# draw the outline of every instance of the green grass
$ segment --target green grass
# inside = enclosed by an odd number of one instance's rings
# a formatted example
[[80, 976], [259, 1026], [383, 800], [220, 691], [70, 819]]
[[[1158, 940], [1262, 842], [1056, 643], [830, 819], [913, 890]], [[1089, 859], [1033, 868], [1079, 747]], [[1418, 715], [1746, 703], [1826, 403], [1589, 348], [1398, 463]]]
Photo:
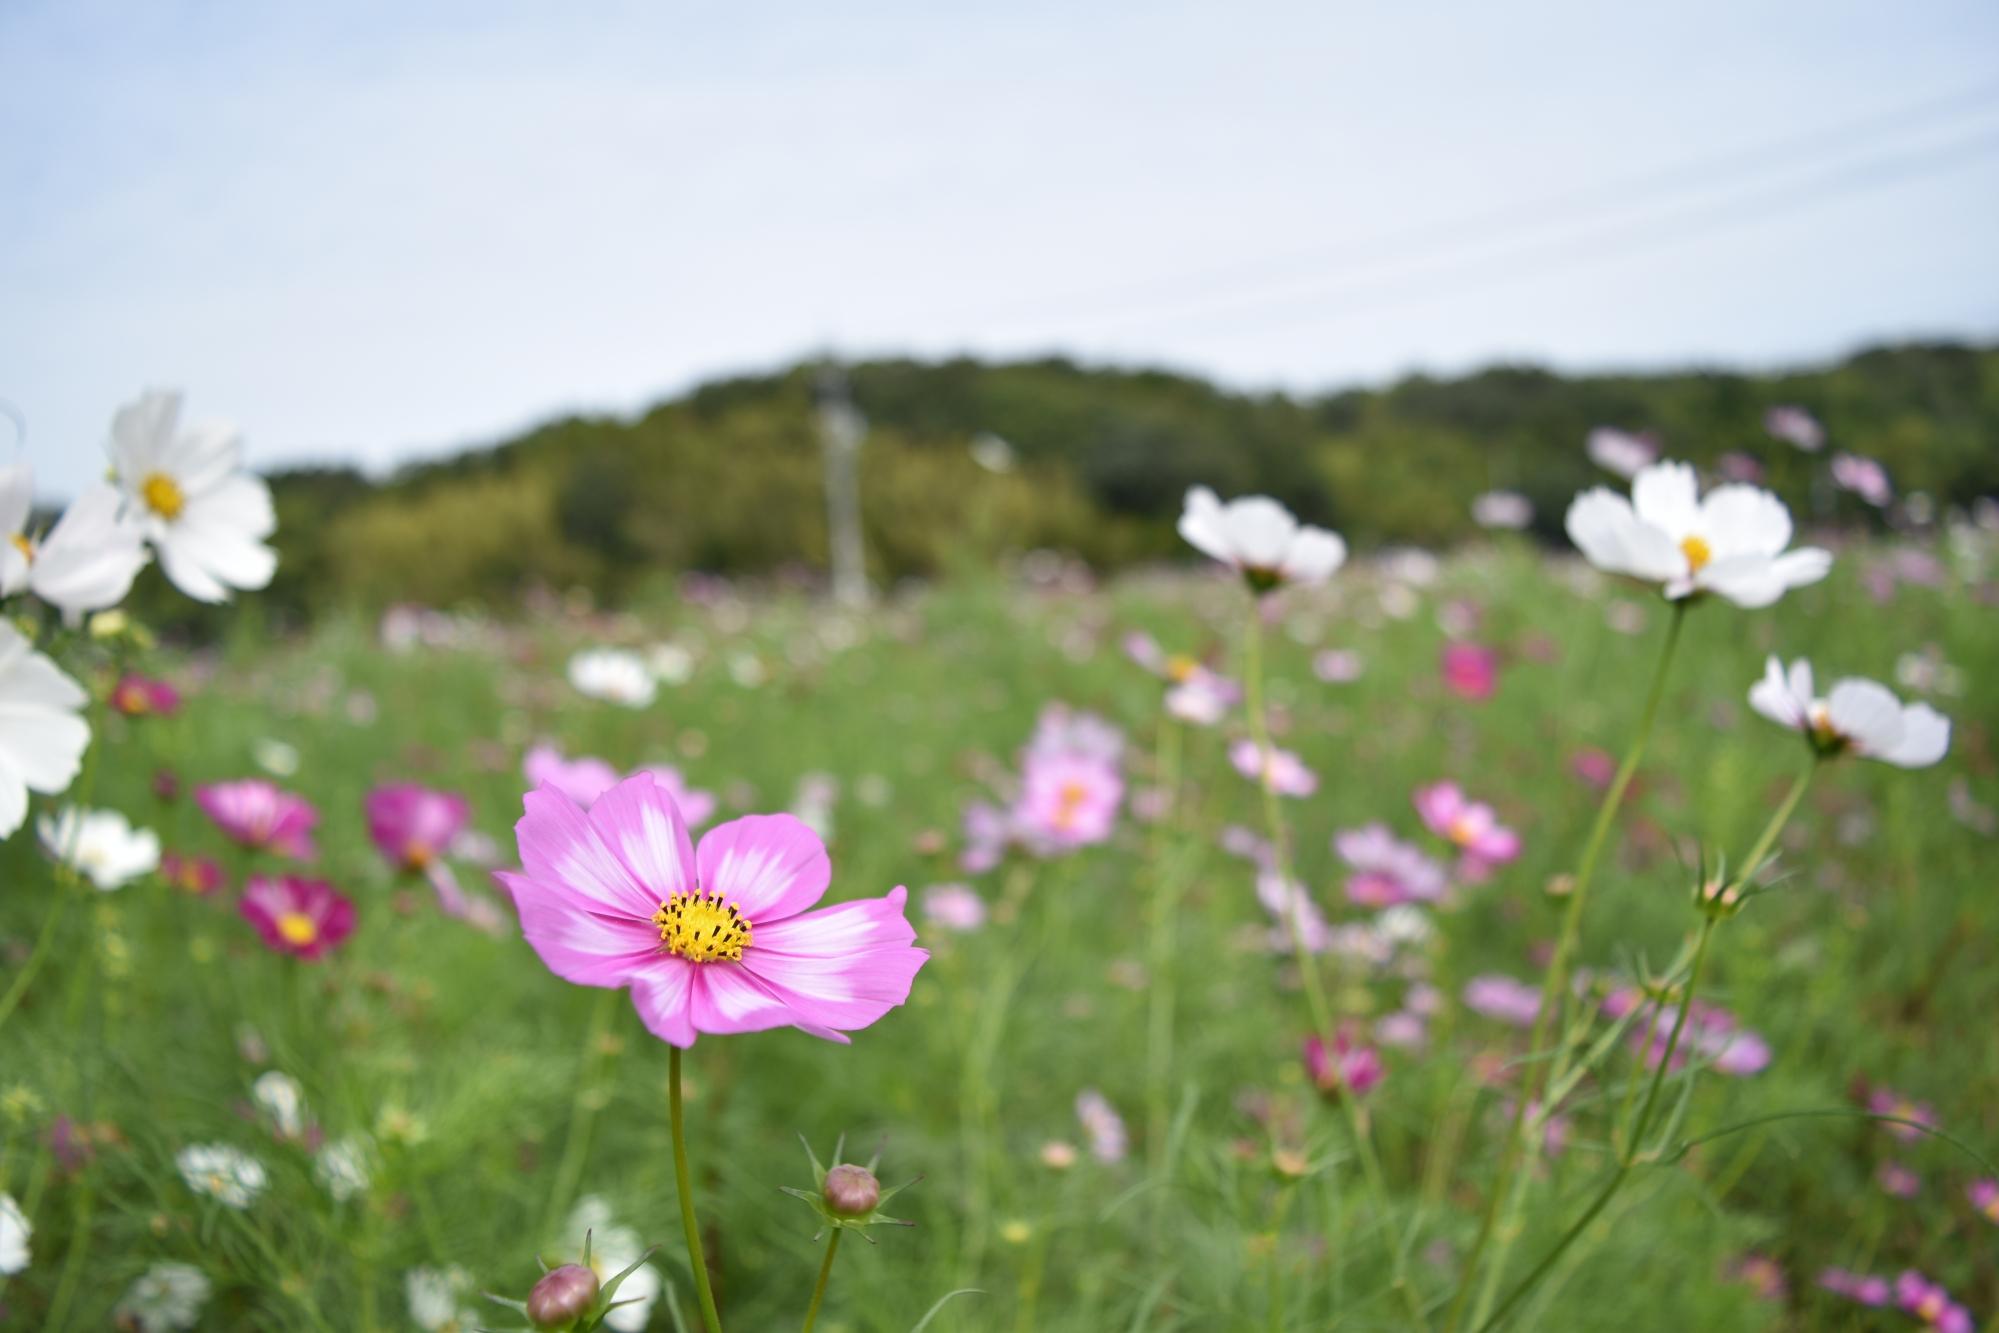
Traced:
[[[329, 964], [300, 970], [264, 952], [227, 899], [193, 900], [146, 881], [109, 896], [60, 889], [26, 832], [0, 846], [0, 957], [12, 977], [57, 893], [75, 894], [50, 961], [0, 1034], [0, 1188], [33, 1205], [35, 1262], [0, 1293], [13, 1327], [101, 1328], [133, 1277], [162, 1257], [196, 1263], [217, 1287], [203, 1328], [409, 1328], [403, 1277], [417, 1265], [463, 1265], [482, 1289], [524, 1297], [574, 1201], [558, 1186], [565, 1151], [580, 1151], [579, 1184], [652, 1242], [672, 1292], [651, 1327], [698, 1327], [682, 1251], [666, 1115], [667, 1055], [628, 1008], [556, 979], [525, 945], [440, 918], [423, 889], [395, 884], [366, 839], [359, 803], [374, 783], [412, 779], [467, 792], [478, 828], [510, 849], [522, 750], [537, 737], [623, 765], [670, 760], [734, 811], [785, 809], [802, 774], [835, 775], [834, 898], [957, 880], [958, 814], [992, 761], [1009, 762], [1048, 699], [1096, 709], [1129, 729], [1134, 780], [1149, 782], [1160, 692], [1117, 648], [1132, 627], [1234, 663], [1243, 597], [1220, 581], [1132, 578], [1089, 593], [962, 584], [911, 595], [861, 619], [774, 594], [716, 611], [665, 603], [613, 620], [574, 611], [515, 628], [483, 625], [468, 647], [391, 656], [354, 623], [224, 655], [175, 720], [104, 724], [91, 802], [121, 809], [180, 849], [222, 850], [190, 801], [160, 805], [149, 786], [162, 763], [188, 784], [250, 774], [260, 740], [297, 747], [295, 787], [323, 808], [321, 871], [361, 902], [361, 929]], [[1525, 855], [1445, 915], [1417, 961], [1447, 998], [1425, 1052], [1396, 1051], [1369, 1106], [1393, 1200], [1386, 1219], [1371, 1204], [1341, 1118], [1310, 1095], [1297, 1056], [1308, 1022], [1291, 963], [1268, 952], [1249, 868], [1215, 846], [1222, 824], [1258, 822], [1258, 793], [1226, 765], [1224, 731], [1189, 735], [1180, 818], [1162, 832], [1125, 820], [1114, 843], [1056, 861], [1011, 863], [977, 882], [996, 918], [969, 936], [919, 928], [933, 954], [907, 1005], [842, 1048], [789, 1031], [700, 1041], [688, 1056], [690, 1144], [725, 1324], [743, 1331], [797, 1326], [820, 1258], [811, 1211], [778, 1189], [812, 1182], [799, 1138], [882, 1155], [885, 1182], [923, 1176], [890, 1210], [916, 1224], [841, 1248], [820, 1329], [910, 1330], [951, 1290], [929, 1329], [1388, 1329], [1408, 1326], [1388, 1283], [1390, 1244], [1406, 1243], [1418, 1300], [1441, 1307], [1484, 1205], [1505, 1121], [1492, 1070], [1520, 1052], [1521, 1036], [1456, 1006], [1463, 979], [1490, 970], [1538, 981], [1530, 951], [1558, 922], [1544, 883], [1573, 864], [1595, 804], [1568, 766], [1579, 747], [1623, 749], [1666, 618], [1658, 604], [1507, 549], [1451, 560], [1405, 620], [1382, 615], [1379, 573], [1350, 570], [1325, 594], [1290, 594], [1268, 658], [1281, 736], [1322, 774], [1319, 795], [1287, 804], [1300, 872], [1335, 919], [1348, 919], [1330, 834], [1378, 818], [1414, 838], [1413, 786], [1454, 777], [1526, 835]], [[1596, 886], [1580, 960], [1593, 969], [1665, 964], [1696, 925], [1683, 857], [1745, 851], [1803, 758], [1796, 742], [1748, 711], [1743, 697], [1769, 651], [1892, 682], [1899, 655], [1929, 645], [1962, 674], [1952, 755], [1933, 771], [1846, 762], [1824, 773], [1782, 840], [1784, 882], [1718, 933], [1706, 992], [1766, 1036], [1776, 1057], [1758, 1077], [1698, 1079], [1683, 1112], [1687, 1136], [1783, 1111], [1848, 1107], [1860, 1077], [1933, 1101], [1948, 1132], [1999, 1158], [1995, 845], [1949, 812], [1951, 784], [1997, 805], [1989, 686], [1999, 666], [1991, 586], [1906, 587], [1887, 605], [1864, 593], [1857, 550], [1821, 585], [1755, 614], [1710, 604], [1692, 614], [1652, 748]], [[1635, 1175], [1515, 1327], [1737, 1330], [1898, 1326], [1814, 1292], [1819, 1267], [1928, 1270], [1982, 1317], [1999, 1308], [1999, 1232], [1963, 1201], [1978, 1165], [1938, 1139], [1903, 1147], [1856, 1118], [1774, 1120]], [[327, 1137], [370, 1133], [380, 1153], [369, 1192], [338, 1206], [313, 1181], [306, 1151], [276, 1142], [245, 1107], [260, 1065], [243, 1056], [246, 1026], [300, 1082]], [[1620, 1046], [1577, 1111], [1569, 1152], [1538, 1173], [1509, 1273], [1518, 1277], [1583, 1204], [1602, 1164], [1607, 1121], [1637, 1063]], [[696, 677], [636, 714], [576, 696], [560, 673], [574, 646], [675, 637], [700, 646]], [[1164, 866], [1186, 876], [1176, 929], [1170, 1152], [1146, 1142], [1147, 909]], [[1476, 637], [1507, 655], [1497, 698], [1469, 704], [1440, 686], [1438, 608], [1462, 599], [1483, 611]], [[177, 1148], [217, 1140], [256, 1152], [271, 1188], [240, 1215], [191, 1196], [171, 1166]], [[1072, 1102], [1083, 1087], [1101, 1089], [1132, 1125], [1131, 1158], [1054, 1171], [1039, 1160], [1047, 1140], [1082, 1141]], [[1395, 1008], [1404, 982], [1335, 963], [1327, 972], [1336, 1008], [1358, 1017]], [[57, 1114], [100, 1129], [87, 1166], [53, 1171], [43, 1146]], [[1770, 1303], [1725, 1274], [1749, 1250], [1782, 1264], [1792, 1297]], [[1283, 1184], [1256, 1104], [1295, 1128], [1313, 1171]], [[1357, 649], [1367, 671], [1349, 685], [1321, 684], [1308, 660], [1323, 645]], [[1871, 1176], [1890, 1157], [1923, 1176], [1918, 1200], [1890, 1199]], [[749, 651], [769, 670], [755, 689], [733, 682], [727, 661]], [[1605, 625], [1613, 600], [1643, 612], [1638, 634]]]

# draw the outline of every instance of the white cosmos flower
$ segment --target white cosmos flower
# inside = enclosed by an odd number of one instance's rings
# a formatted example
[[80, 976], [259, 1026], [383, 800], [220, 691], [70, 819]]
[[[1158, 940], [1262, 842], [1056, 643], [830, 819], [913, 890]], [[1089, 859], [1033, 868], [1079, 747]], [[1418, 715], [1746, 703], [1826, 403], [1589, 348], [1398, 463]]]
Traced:
[[27, 530], [32, 511], [33, 471], [24, 464], [0, 469], [0, 598], [26, 590], [60, 610], [71, 624], [84, 613], [109, 609], [123, 600], [148, 557], [141, 525], [128, 514], [118, 490], [100, 483], [87, 488], [40, 539], [32, 538]]
[[1679, 599], [1710, 590], [1743, 607], [1763, 607], [1777, 601], [1787, 589], [1819, 581], [1830, 568], [1831, 554], [1814, 547], [1787, 551], [1793, 524], [1784, 503], [1768, 491], [1742, 484], [1723, 485], [1700, 497], [1694, 468], [1685, 463], [1665, 462], [1643, 468], [1635, 478], [1630, 500], [1601, 486], [1584, 492], [1573, 501], [1566, 516], [1567, 534], [1594, 567], [1660, 584], [1669, 598]]
[[228, 601], [232, 590], [266, 587], [276, 568], [277, 554], [264, 543], [276, 527], [269, 487], [259, 478], [242, 468], [240, 435], [226, 424], [201, 424], [179, 431], [180, 394], [150, 391], [115, 415], [109, 447], [114, 479], [142, 523], [169, 580], [190, 597], [209, 603]]
[[176, 1155], [176, 1167], [191, 1190], [211, 1197], [231, 1208], [240, 1209], [248, 1207], [264, 1189], [267, 1179], [265, 1169], [257, 1159], [230, 1146], [219, 1144], [189, 1145]]
[[1785, 670], [1778, 657], [1769, 657], [1764, 677], [1749, 692], [1749, 702], [1758, 713], [1805, 736], [1825, 755], [1848, 752], [1907, 768], [1927, 767], [1941, 760], [1949, 748], [1950, 721], [1924, 703], [1905, 705], [1887, 688], [1870, 680], [1850, 678], [1837, 681], [1824, 699], [1815, 696], [1812, 667], [1802, 658]]
[[[639, 1259], [646, 1249], [635, 1230], [615, 1224], [609, 1204], [601, 1196], [589, 1195], [578, 1201], [568, 1222], [565, 1247], [580, 1263], [586, 1235], [590, 1238], [591, 1266], [601, 1281], [607, 1280]], [[644, 1264], [630, 1274], [617, 1289], [617, 1306], [604, 1317], [604, 1326], [620, 1333], [641, 1333], [649, 1323], [651, 1310], [662, 1289], [662, 1276], [652, 1264]]]
[[573, 687], [586, 696], [635, 708], [643, 708], [652, 703], [656, 695], [657, 682], [638, 653], [612, 648], [600, 648], [577, 652], [567, 665], [567, 676]]
[[1347, 547], [1338, 534], [1301, 523], [1279, 502], [1266, 496], [1239, 497], [1224, 504], [1212, 490], [1202, 485], [1188, 490], [1177, 529], [1183, 538], [1201, 552], [1237, 570], [1260, 592], [1288, 583], [1316, 584], [1325, 582], [1346, 561]]
[[37, 821], [37, 833], [44, 850], [56, 860], [89, 879], [97, 889], [107, 891], [119, 889], [132, 880], [157, 870], [160, 858], [160, 840], [154, 831], [134, 827], [122, 813], [114, 810], [67, 807], [55, 815], [45, 814]]
[[74, 778], [90, 738], [89, 727], [79, 715], [89, 696], [47, 657], [34, 651], [27, 639], [10, 623], [0, 618], [0, 840], [10, 836], [25, 820], [29, 790], [52, 796], [64, 791]]
[[445, 1268], [422, 1267], [408, 1271], [405, 1280], [405, 1293], [412, 1320], [418, 1328], [433, 1333], [456, 1333], [478, 1327], [478, 1313], [464, 1304], [474, 1285], [473, 1277], [460, 1266]]
[[10, 1276], [24, 1271], [31, 1261], [30, 1243], [32, 1228], [27, 1218], [10, 1194], [0, 1193], [0, 1276]]
[[136, 1280], [116, 1308], [120, 1328], [130, 1324], [142, 1333], [178, 1333], [195, 1328], [211, 1292], [210, 1281], [200, 1269], [182, 1262], [162, 1261], [154, 1264]]
[[303, 1135], [305, 1126], [304, 1093], [297, 1080], [282, 1071], [270, 1070], [260, 1075], [252, 1084], [252, 1098], [270, 1117], [281, 1137], [296, 1139]]
[[314, 1176], [336, 1202], [344, 1202], [368, 1189], [372, 1179], [369, 1164], [371, 1145], [366, 1136], [356, 1134], [328, 1143], [319, 1150], [314, 1163]]

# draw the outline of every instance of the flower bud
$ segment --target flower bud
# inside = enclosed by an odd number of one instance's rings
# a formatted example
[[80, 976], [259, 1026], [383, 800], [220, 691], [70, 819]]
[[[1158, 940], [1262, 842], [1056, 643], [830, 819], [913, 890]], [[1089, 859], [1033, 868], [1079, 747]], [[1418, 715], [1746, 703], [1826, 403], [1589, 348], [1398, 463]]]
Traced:
[[827, 1171], [823, 1186], [824, 1198], [831, 1211], [840, 1216], [859, 1217], [872, 1212], [880, 1201], [880, 1186], [875, 1176], [865, 1168], [850, 1164], [837, 1164]]
[[574, 1264], [567, 1264], [549, 1271], [534, 1286], [526, 1302], [527, 1315], [536, 1329], [547, 1330], [567, 1329], [592, 1310], [600, 1292], [599, 1279], [590, 1268]]

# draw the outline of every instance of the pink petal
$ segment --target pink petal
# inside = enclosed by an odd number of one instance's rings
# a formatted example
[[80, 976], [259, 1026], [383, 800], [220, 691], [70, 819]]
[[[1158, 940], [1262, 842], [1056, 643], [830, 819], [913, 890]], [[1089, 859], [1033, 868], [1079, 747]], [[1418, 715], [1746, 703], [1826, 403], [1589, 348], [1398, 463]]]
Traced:
[[634, 1005], [646, 1027], [656, 1036], [674, 1045], [685, 1048], [694, 1044], [696, 1031], [692, 1021], [690, 1000], [695, 965], [671, 955], [659, 957], [656, 965], [633, 977], [631, 987]]
[[674, 893], [693, 889], [695, 860], [693, 846], [679, 809], [650, 773], [641, 771], [600, 796], [589, 810], [588, 822], [601, 839], [610, 846], [652, 900], [649, 911]]
[[499, 871], [494, 875], [513, 897], [523, 934], [550, 971], [576, 985], [619, 987], [662, 962], [658, 932], [648, 921], [594, 912], [586, 899], [522, 873]]
[[794, 916], [818, 902], [830, 884], [831, 866], [823, 842], [803, 822], [788, 814], [748, 816], [722, 824], [704, 834], [696, 851], [701, 888], [732, 900], [753, 925], [759, 944], [768, 925]]
[[887, 896], [844, 903], [756, 929], [753, 944], [745, 953], [743, 965], [789, 1005], [801, 1026], [810, 1024], [849, 1030], [873, 1024], [891, 1008], [906, 1002], [914, 976], [928, 958], [927, 951], [912, 946], [915, 933], [904, 913], [907, 891], [899, 887]]
[[696, 1031], [719, 1034], [743, 1033], [793, 1025], [797, 1017], [789, 1006], [738, 963], [712, 962], [693, 966], [691, 1017]]
[[591, 910], [647, 922], [662, 900], [637, 880], [599, 835], [582, 811], [550, 784], [544, 784], [524, 797], [525, 814], [515, 825], [518, 845], [526, 877], [545, 886], [557, 886], [586, 901]]

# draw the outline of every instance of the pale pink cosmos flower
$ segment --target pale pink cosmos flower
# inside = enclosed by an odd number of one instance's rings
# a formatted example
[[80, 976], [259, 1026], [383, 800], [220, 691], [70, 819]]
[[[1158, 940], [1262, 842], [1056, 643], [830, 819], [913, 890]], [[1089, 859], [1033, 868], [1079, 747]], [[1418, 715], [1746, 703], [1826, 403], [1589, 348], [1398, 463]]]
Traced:
[[1363, 1098], [1385, 1078], [1385, 1066], [1377, 1050], [1360, 1043], [1351, 1024], [1344, 1024], [1336, 1031], [1330, 1051], [1322, 1039], [1315, 1035], [1305, 1040], [1303, 1057], [1308, 1076], [1315, 1087], [1327, 1098], [1335, 1099], [1348, 1094]]
[[1849, 453], [1839, 453], [1834, 456], [1830, 465], [1831, 474], [1836, 484], [1875, 508], [1886, 508], [1893, 500], [1893, 488], [1884, 467], [1874, 459]]
[[1219, 847], [1228, 854], [1246, 860], [1265, 870], [1273, 868], [1275, 863], [1274, 850], [1269, 840], [1248, 827], [1231, 823], [1220, 830], [1217, 840]]
[[1860, 1274], [1840, 1268], [1832, 1267], [1822, 1270], [1817, 1279], [1821, 1288], [1865, 1306], [1879, 1308], [1886, 1306], [1891, 1296], [1890, 1282], [1884, 1277]]
[[1125, 1123], [1108, 1100], [1096, 1089], [1090, 1088], [1078, 1093], [1075, 1102], [1075, 1110], [1089, 1144], [1090, 1151], [1097, 1160], [1108, 1164], [1122, 1161], [1128, 1153], [1129, 1139]]
[[1497, 688], [1498, 672], [1498, 654], [1492, 649], [1472, 643], [1455, 642], [1446, 645], [1441, 656], [1441, 674], [1446, 687], [1454, 696], [1473, 701], [1483, 701], [1491, 698]]
[[[1768, 1066], [1773, 1054], [1762, 1036], [1741, 1026], [1733, 1014], [1720, 1006], [1696, 1000], [1688, 1013], [1671, 1066], [1676, 1071], [1685, 1066], [1691, 1056], [1699, 1056], [1717, 1072], [1732, 1077], [1752, 1077]], [[1643, 1054], [1647, 1068], [1655, 1068], [1664, 1055], [1678, 1017], [1678, 1006], [1667, 1006], [1655, 1015], [1648, 1014], [1635, 1021], [1628, 1036], [1632, 1046]], [[1637, 988], [1626, 986], [1609, 991], [1602, 1003], [1604, 1013], [1618, 1019], [1650, 1003]]]
[[1256, 884], [1257, 899], [1276, 922], [1268, 936], [1268, 946], [1273, 953], [1288, 953], [1296, 947], [1292, 932], [1295, 924], [1298, 939], [1308, 953], [1322, 953], [1333, 945], [1334, 936], [1327, 922], [1303, 885], [1295, 880], [1288, 880], [1270, 869], [1258, 874]]
[[1878, 1186], [1890, 1196], [1903, 1199], [1914, 1199], [1921, 1191], [1921, 1179], [1912, 1169], [1901, 1163], [1885, 1160], [1877, 1169], [1875, 1178]]
[[531, 748], [524, 758], [523, 773], [528, 782], [537, 788], [545, 785], [552, 786], [578, 805], [586, 807], [619, 781], [619, 771], [604, 760], [586, 756], [570, 759], [551, 746], [543, 744]]
[[1444, 868], [1417, 848], [1394, 837], [1386, 825], [1378, 822], [1337, 834], [1333, 841], [1335, 851], [1353, 870], [1344, 884], [1348, 899], [1361, 907], [1383, 908], [1414, 901], [1436, 901], [1444, 896], [1447, 880]]
[[1764, 416], [1765, 431], [1774, 438], [1791, 444], [1805, 452], [1818, 452], [1825, 443], [1825, 429], [1808, 410], [1794, 405], [1780, 405], [1769, 409]]
[[1985, 1178], [1971, 1182], [1966, 1189], [1967, 1200], [1988, 1221], [1999, 1224], [1999, 1179]]
[[300, 860], [312, 859], [316, 850], [312, 832], [320, 819], [317, 810], [305, 799], [285, 791], [266, 780], [251, 778], [206, 785], [196, 789], [197, 803], [225, 836], [240, 845]]
[[1657, 459], [1660, 446], [1656, 437], [1646, 433], [1634, 433], [1606, 426], [1593, 429], [1586, 439], [1586, 452], [1593, 463], [1628, 480]]
[[1233, 682], [1205, 670], [1198, 675], [1169, 689], [1164, 700], [1167, 712], [1176, 719], [1197, 726], [1212, 727], [1224, 719], [1230, 710], [1241, 698], [1240, 688]]
[[1230, 747], [1230, 759], [1237, 771], [1246, 778], [1265, 784], [1277, 795], [1300, 798], [1310, 796], [1317, 790], [1318, 778], [1294, 752], [1273, 745], [1269, 747], [1267, 756], [1254, 740], [1245, 738], [1237, 741]]
[[1470, 979], [1463, 989], [1462, 998], [1467, 1008], [1484, 1016], [1522, 1028], [1531, 1028], [1539, 1014], [1541, 998], [1539, 989], [1504, 974], [1483, 974]]
[[1896, 1308], [1919, 1319], [1925, 1326], [1935, 1329], [1940, 1333], [1972, 1333], [1973, 1324], [1969, 1311], [1953, 1301], [1945, 1288], [1913, 1270], [1905, 1270], [1895, 1278], [1894, 1291]]
[[960, 869], [968, 874], [981, 874], [996, 867], [1003, 858], [1008, 845], [1013, 841], [1014, 833], [1008, 813], [990, 802], [979, 801], [968, 804], [962, 813], [962, 827], [965, 844], [959, 859]]
[[1494, 868], [1518, 858], [1522, 847], [1518, 833], [1499, 823], [1494, 810], [1485, 803], [1471, 801], [1454, 782], [1445, 781], [1418, 788], [1411, 799], [1426, 827], [1458, 848], [1461, 854], [1458, 870], [1461, 877], [1471, 883], [1483, 882]]
[[[1898, 1122], [1883, 1122], [1883, 1127], [1896, 1138], [1906, 1142], [1914, 1142], [1926, 1136], [1920, 1126], [1935, 1129], [1939, 1123], [1935, 1110], [1930, 1104], [1917, 1101], [1898, 1091], [1884, 1087], [1874, 1090], [1867, 1099], [1867, 1109], [1875, 1115], [1896, 1117]], [[1916, 1122], [1911, 1124], [1898, 1121]]]
[[954, 883], [933, 886], [925, 890], [921, 901], [926, 922], [952, 932], [963, 933], [974, 931], [983, 926], [987, 918], [987, 909], [984, 899], [968, 885]]
[[526, 938], [552, 972], [575, 984], [631, 990], [636, 1009], [650, 1032], [679, 1047], [692, 1046], [698, 1033], [740, 1033], [790, 1026], [838, 1043], [906, 1001], [915, 975], [928, 958], [905, 915], [907, 889], [812, 910], [830, 886], [831, 865], [822, 841], [791, 815], [747, 816], [712, 828], [694, 846], [681, 813], [647, 772], [619, 782], [584, 811], [552, 785], [529, 792], [516, 831], [523, 870], [499, 874], [513, 895]]
[[324, 881], [287, 875], [250, 877], [239, 905], [239, 912], [272, 950], [308, 961], [316, 961], [343, 943], [356, 927], [355, 903]]
[[1364, 673], [1364, 661], [1356, 651], [1341, 649], [1325, 649], [1315, 654], [1312, 660], [1312, 668], [1315, 676], [1323, 682], [1331, 684], [1352, 683]]
[[1037, 854], [1048, 855], [1105, 842], [1113, 833], [1124, 790], [1123, 779], [1113, 764], [1087, 754], [1057, 751], [1031, 751], [1025, 756], [1020, 800], [1013, 820], [1026, 846]]
[[1054, 754], [1095, 759], [1114, 766], [1121, 760], [1125, 742], [1122, 731], [1099, 715], [1056, 702], [1045, 706], [1038, 717], [1036, 728], [1023, 752], [1023, 761], [1034, 755]]
[[397, 870], [421, 874], [448, 851], [469, 822], [470, 808], [465, 796], [404, 782], [376, 788], [365, 798], [364, 811], [371, 839], [386, 860]]
[[712, 791], [690, 787], [677, 768], [667, 765], [646, 765], [640, 771], [651, 773], [656, 783], [679, 808], [690, 829], [698, 829], [706, 825], [715, 814], [719, 802]]

